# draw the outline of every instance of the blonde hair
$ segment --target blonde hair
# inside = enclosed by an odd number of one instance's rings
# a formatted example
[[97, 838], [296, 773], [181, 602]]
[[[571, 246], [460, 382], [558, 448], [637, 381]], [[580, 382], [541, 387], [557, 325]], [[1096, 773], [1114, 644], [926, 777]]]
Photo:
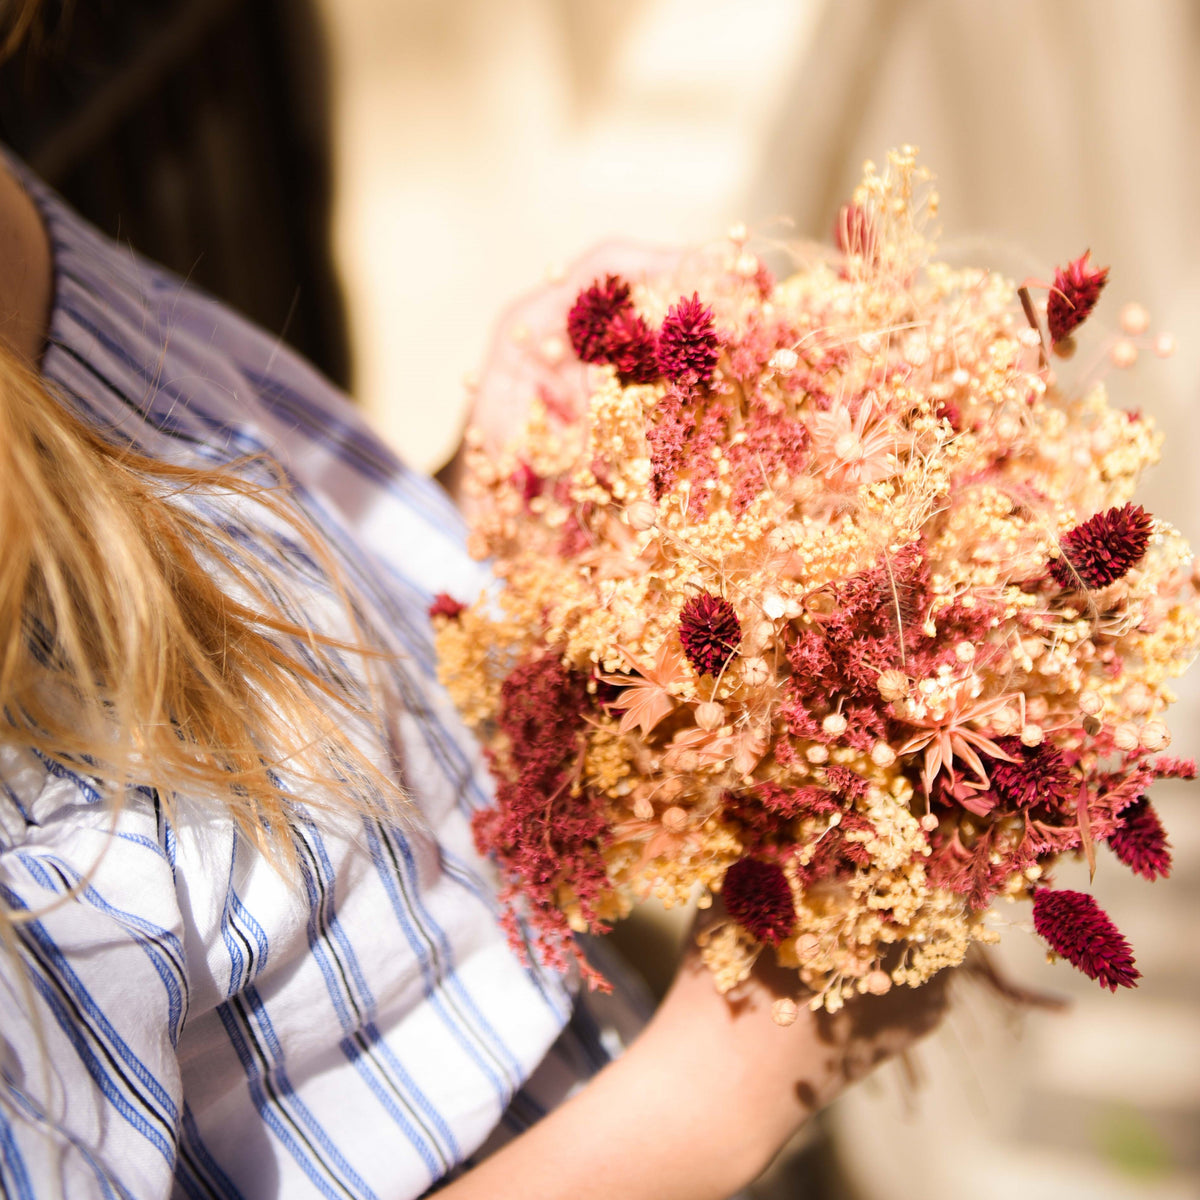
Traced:
[[[130, 783], [154, 788], [169, 811], [176, 794], [215, 796], [244, 834], [279, 861], [291, 861], [291, 822], [295, 797], [280, 781], [281, 770], [307, 803], [324, 795], [326, 807], [396, 814], [400, 785], [369, 760], [345, 730], [379, 723], [372, 690], [348, 684], [347, 653], [370, 665], [382, 656], [364, 646], [360, 626], [329, 550], [273, 471], [274, 485], [250, 482], [245, 459], [216, 470], [167, 465], [100, 436], [50, 392], [42, 378], [0, 348], [0, 736], [0, 742], [30, 749], [100, 780], [112, 804], [119, 806]], [[254, 504], [280, 533], [275, 550], [298, 537], [337, 597], [353, 636], [339, 640], [311, 627], [286, 604], [295, 583], [256, 559], [250, 564], [230, 533], [179, 499], [186, 493], [224, 506]]]

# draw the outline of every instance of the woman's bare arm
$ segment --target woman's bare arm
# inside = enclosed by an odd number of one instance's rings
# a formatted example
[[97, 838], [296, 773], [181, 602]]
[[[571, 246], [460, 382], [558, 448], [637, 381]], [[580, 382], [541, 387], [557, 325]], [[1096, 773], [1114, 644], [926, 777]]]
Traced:
[[937, 1025], [945, 1005], [945, 987], [940, 977], [917, 991], [898, 987], [885, 996], [861, 996], [835, 1016], [802, 1009], [793, 1026], [781, 1027], [771, 1021], [770, 1006], [777, 995], [763, 973], [739, 990], [734, 1003], [717, 993], [708, 970], [689, 958], [649, 1026], [629, 1050], [574, 1097], [443, 1192], [449, 1200], [518, 1196], [526, 1200], [597, 1200], [620, 1196], [624, 1200], [723, 1200], [758, 1176], [801, 1123], [882, 1060], [900, 1052]]

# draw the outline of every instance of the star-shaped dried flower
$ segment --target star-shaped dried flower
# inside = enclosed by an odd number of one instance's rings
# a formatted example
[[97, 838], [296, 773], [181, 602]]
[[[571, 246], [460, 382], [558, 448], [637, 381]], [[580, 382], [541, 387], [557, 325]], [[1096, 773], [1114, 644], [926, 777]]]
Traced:
[[927, 795], [932, 793], [934, 779], [945, 769], [952, 786], [956, 782], [955, 761], [961, 761], [975, 774], [975, 781], [968, 784], [968, 791], [955, 793], [955, 799], [981, 814], [993, 807], [990, 798], [981, 797], [981, 805], [970, 806], [969, 791], [988, 788], [989, 776], [979, 752], [996, 762], [1009, 756], [993, 739], [974, 727], [974, 722], [982, 722], [1007, 706], [1010, 698], [1004, 695], [983, 701], [974, 700], [966, 689], [959, 689], [945, 713], [941, 718], [907, 717], [906, 722], [923, 729], [898, 749], [899, 758], [923, 750], [922, 781]]
[[1047, 303], [1047, 320], [1051, 341], [1056, 344], [1068, 337], [1092, 312], [1107, 281], [1108, 268], [1094, 268], [1089, 262], [1090, 250], [1063, 268], [1057, 268]]
[[1147, 549], [1154, 522], [1141, 506], [1128, 503], [1096, 514], [1063, 535], [1060, 541], [1060, 555], [1049, 563], [1050, 574], [1061, 587], [1099, 589], [1120, 578], [1141, 561]]
[[621, 688], [620, 694], [608, 705], [624, 710], [618, 731], [623, 734], [637, 728], [647, 735], [676, 705], [668, 690], [671, 684], [684, 678], [683, 657], [670, 639], [666, 639], [659, 647], [654, 665], [650, 667], [642, 666], [621, 646], [622, 653], [637, 675], [612, 674], [597, 674], [601, 682]]
[[613, 317], [608, 327], [605, 346], [605, 359], [616, 367], [621, 384], [650, 383], [659, 378], [660, 370], [657, 358], [657, 338], [642, 316], [631, 309], [623, 309]]
[[598, 279], [590, 286], [580, 292], [568, 314], [567, 325], [570, 342], [578, 357], [585, 362], [599, 363], [608, 361], [607, 337], [611, 323], [616, 315], [631, 306], [630, 287], [620, 276], [611, 274], [602, 280]]
[[1156, 812], [1146, 797], [1142, 796], [1120, 814], [1118, 829], [1107, 839], [1116, 856], [1136, 874], [1152, 881], [1159, 877], [1168, 877], [1171, 869], [1171, 853], [1166, 833]]
[[777, 947], [795, 926], [795, 910], [790, 887], [781, 867], [775, 863], [753, 858], [743, 858], [731, 865], [725, 875], [722, 892], [726, 908], [733, 920], [760, 941]]
[[695, 292], [690, 300], [684, 297], [668, 310], [658, 337], [658, 361], [664, 376], [674, 382], [688, 382], [705, 388], [711, 381], [719, 355], [718, 340], [714, 330], [712, 310], [699, 300]]
[[1132, 987], [1140, 977], [1128, 942], [1090, 895], [1075, 891], [1040, 888], [1035, 894], [1033, 906], [1034, 928], [1057, 954], [1103, 986], [1114, 992], [1118, 986]]
[[688, 661], [699, 675], [718, 675], [735, 653], [741, 639], [741, 626], [733, 606], [728, 600], [703, 591], [686, 602], [681, 611], [679, 621], [679, 636]]

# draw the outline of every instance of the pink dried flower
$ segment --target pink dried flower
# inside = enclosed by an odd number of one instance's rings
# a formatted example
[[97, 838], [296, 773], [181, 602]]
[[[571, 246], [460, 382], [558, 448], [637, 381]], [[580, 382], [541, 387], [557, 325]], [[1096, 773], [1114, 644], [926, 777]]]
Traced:
[[999, 759], [987, 758], [985, 765], [992, 791], [1006, 804], [1016, 808], [1029, 808], [1038, 803], [1056, 808], [1071, 804], [1078, 790], [1062, 751], [1047, 741], [1033, 747], [1024, 746], [1016, 737], [1005, 737], [996, 740], [997, 747], [1016, 761], [1009, 762]]
[[1007, 880], [1032, 862], [1036, 854], [1027, 839], [1014, 847], [1006, 847], [996, 825], [990, 825], [976, 835], [966, 833], [961, 826], [953, 824], [939, 829], [931, 836], [932, 853], [926, 863], [929, 881], [934, 885], [963, 895], [971, 908], [977, 912], [986, 909], [994, 896], [1002, 890]]
[[1105, 587], [1124, 575], [1142, 559], [1147, 548], [1152, 528], [1152, 519], [1141, 506], [1128, 503], [1096, 514], [1063, 535], [1060, 544], [1060, 555], [1049, 563], [1050, 574], [1061, 587], [1074, 589], [1080, 586], [1093, 589]]
[[464, 610], [466, 606], [459, 602], [447, 593], [443, 592], [436, 595], [428, 610], [428, 615], [431, 620], [437, 617], [444, 617], [452, 620], [457, 619]]
[[684, 397], [677, 388], [671, 387], [657, 406], [657, 418], [646, 434], [651, 458], [651, 495], [657, 501], [674, 486], [685, 458], [688, 444], [695, 427], [696, 418], [693, 409], [684, 403]]
[[808, 863], [798, 867], [798, 874], [802, 887], [807, 888], [820, 881], [844, 876], [870, 864], [871, 856], [863, 842], [845, 837], [849, 833], [875, 834], [874, 828], [868, 820], [853, 810], [843, 810], [837, 827], [818, 836]]
[[520, 493], [523, 499], [527, 502], [542, 494], [546, 482], [527, 463], [521, 462], [509, 479]]
[[772, 781], [765, 781], [756, 785], [750, 794], [765, 810], [791, 820], [798, 817], [825, 816], [841, 810], [842, 805], [832, 792], [815, 785], [804, 785], [790, 789]]
[[741, 626], [732, 604], [722, 597], [703, 592], [684, 603], [679, 619], [679, 636], [687, 659], [699, 675], [718, 675], [736, 651], [741, 639]]
[[842, 254], [869, 257], [874, 255], [874, 234], [873, 223], [868, 212], [858, 205], [852, 203], [841, 206], [834, 224], [833, 233], [835, 245]]
[[[605, 865], [599, 849], [607, 830], [601, 798], [573, 786], [586, 716], [592, 709], [585, 676], [565, 668], [553, 652], [518, 665], [502, 683], [497, 725], [507, 737], [507, 763], [493, 760], [499, 776], [495, 806], [473, 814], [472, 829], [478, 851], [495, 855], [511, 883], [500, 899], [511, 905], [519, 894], [529, 902], [538, 945], [550, 965], [566, 966], [565, 950], [575, 956], [569, 925], [559, 907], [560, 889], [567, 882], [593, 932], [606, 929], [595, 913], [607, 886]], [[505, 922], [513, 948], [521, 952], [522, 930], [515, 918]]]
[[726, 453], [731, 468], [730, 475], [736, 482], [731, 500], [732, 509], [738, 513], [744, 511], [762, 492], [764, 476], [769, 479], [780, 469], [793, 478], [801, 473], [808, 456], [809, 431], [805, 424], [783, 413], [772, 413], [757, 408], [751, 413], [742, 430], [744, 440], [728, 446]]
[[870, 787], [869, 782], [856, 772], [847, 767], [837, 764], [828, 764], [825, 769], [825, 774], [831, 788], [840, 796], [850, 801], [855, 801], [866, 797]]
[[1133, 987], [1139, 977], [1130, 945], [1091, 895], [1075, 891], [1040, 888], [1035, 894], [1033, 905], [1034, 928], [1057, 954], [1103, 986], [1114, 992], [1118, 986]]
[[605, 359], [615, 366], [622, 384], [654, 382], [660, 374], [657, 358], [657, 339], [642, 316], [631, 309], [624, 309], [615, 314], [608, 326], [605, 344]]
[[705, 387], [711, 382], [719, 355], [718, 340], [714, 330], [712, 310], [701, 302], [695, 292], [690, 300], [685, 297], [669, 309], [659, 334], [658, 345], [658, 360], [663, 374], [673, 382], [686, 382]]
[[603, 280], [598, 279], [589, 287], [580, 292], [568, 314], [567, 325], [571, 345], [580, 359], [586, 362], [598, 363], [608, 361], [607, 336], [613, 318], [631, 305], [629, 284], [619, 276], [610, 274]]
[[1161, 755], [1150, 762], [1149, 766], [1156, 778], [1177, 778], [1185, 780], [1194, 780], [1197, 775], [1197, 766], [1194, 759], [1173, 756]]
[[1146, 797], [1142, 796], [1130, 807], [1120, 814], [1118, 829], [1107, 839], [1116, 856], [1135, 873], [1149, 880], [1169, 876], [1171, 868], [1171, 855], [1166, 833], [1156, 812]]
[[1089, 262], [1090, 250], [1063, 268], [1057, 268], [1047, 304], [1047, 320], [1051, 341], [1057, 343], [1068, 337], [1092, 312], [1107, 281], [1108, 268], [1093, 268]]
[[777, 947], [795, 925], [795, 910], [790, 888], [783, 870], [775, 863], [752, 858], [743, 858], [731, 865], [725, 875], [722, 891], [726, 907], [731, 917], [758, 940]]

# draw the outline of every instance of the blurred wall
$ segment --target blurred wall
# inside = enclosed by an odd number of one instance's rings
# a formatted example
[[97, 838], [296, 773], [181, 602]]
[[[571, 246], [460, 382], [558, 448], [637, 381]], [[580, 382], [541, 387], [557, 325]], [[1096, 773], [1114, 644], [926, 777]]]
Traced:
[[813, 0], [692, 0], [324, 0], [335, 73], [335, 155], [340, 182], [334, 232], [350, 309], [358, 395], [407, 459], [430, 468], [449, 456], [464, 404], [462, 377], [482, 362], [491, 321], [508, 301], [541, 281], [547, 269], [613, 234], [669, 243], [711, 237], [740, 215], [758, 164], [763, 135], [783, 102], [795, 59], [821, 6]]

